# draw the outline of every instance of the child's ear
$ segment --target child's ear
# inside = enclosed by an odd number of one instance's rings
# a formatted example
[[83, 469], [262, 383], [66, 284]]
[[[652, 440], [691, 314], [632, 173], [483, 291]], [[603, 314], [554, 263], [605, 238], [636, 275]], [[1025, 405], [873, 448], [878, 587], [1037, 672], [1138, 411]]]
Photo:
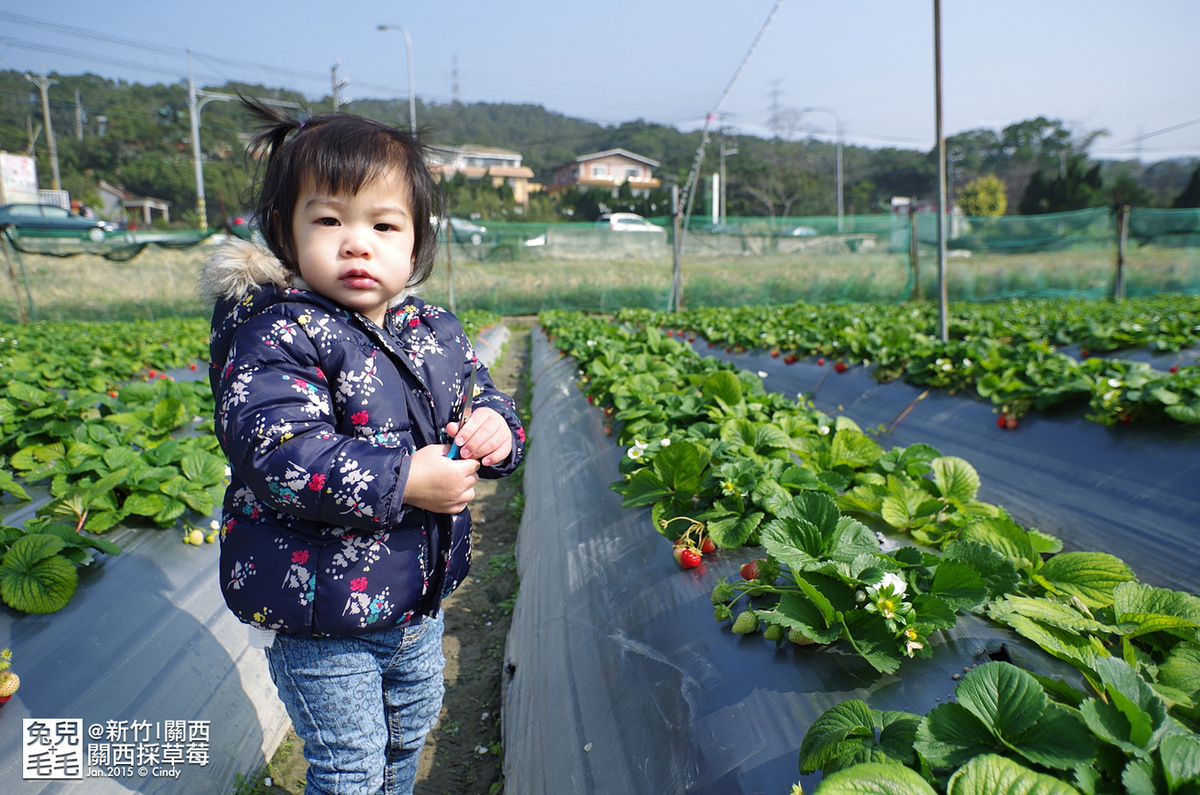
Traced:
[[280, 214], [278, 210], [273, 210], [271, 214], [271, 224], [274, 229], [274, 235], [280, 249], [281, 259], [292, 262], [296, 259], [293, 242], [291, 235], [284, 234], [280, 222]]

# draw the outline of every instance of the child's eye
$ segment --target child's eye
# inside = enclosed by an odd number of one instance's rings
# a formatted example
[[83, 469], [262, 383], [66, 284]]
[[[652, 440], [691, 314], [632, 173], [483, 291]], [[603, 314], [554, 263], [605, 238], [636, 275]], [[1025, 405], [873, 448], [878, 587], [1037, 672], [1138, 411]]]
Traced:
[[317, 223], [321, 225], [328, 226], [335, 226], [339, 223], [336, 218], [328, 217], [324, 217], [319, 219], [318, 219]]
[[395, 225], [383, 222], [375, 224], [374, 228], [380, 232], [385, 232], [396, 231], [397, 227]]

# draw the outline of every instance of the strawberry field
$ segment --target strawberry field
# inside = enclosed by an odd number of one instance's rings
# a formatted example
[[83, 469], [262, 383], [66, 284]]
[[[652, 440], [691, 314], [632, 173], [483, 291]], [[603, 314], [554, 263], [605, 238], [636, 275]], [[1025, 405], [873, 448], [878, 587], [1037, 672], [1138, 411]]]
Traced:
[[506, 655], [505, 780], [519, 791], [780, 792], [797, 783], [820, 792], [996, 792], [996, 781], [1021, 792], [1190, 792], [1200, 785], [1200, 606], [1195, 537], [1200, 518], [1200, 370], [1200, 300], [1176, 295], [1114, 304], [1014, 302], [956, 310], [946, 344], [930, 334], [937, 318], [926, 308], [798, 305], [660, 313], [633, 310], [609, 318], [547, 311], [535, 353], [534, 438], [525, 479], [528, 495], [518, 550], [522, 587]]
[[[946, 344], [935, 338], [936, 312], [924, 305], [791, 305], [594, 315], [545, 311], [534, 347], [534, 390], [526, 501], [517, 553], [522, 585], [503, 662], [505, 783], [514, 792], [784, 792], [798, 782], [809, 792], [994, 793], [996, 780], [1027, 793], [1194, 792], [1200, 785], [1200, 589], [1195, 542], [1200, 516], [1200, 300], [1186, 295], [1108, 303], [1021, 301], [953, 308]], [[212, 722], [212, 761], [185, 774], [220, 788], [270, 755], [285, 723], [261, 658], [214, 592], [216, 548], [206, 541], [225, 484], [224, 460], [212, 435], [204, 320], [8, 325], [0, 341], [0, 647], [11, 648], [24, 684], [0, 716], [4, 780], [19, 781], [19, 717], [67, 716], [93, 723], [199, 717]], [[85, 782], [88, 792], [128, 789], [111, 780]], [[471, 316], [473, 332], [499, 318]], [[146, 791], [179, 791], [167, 778]]]

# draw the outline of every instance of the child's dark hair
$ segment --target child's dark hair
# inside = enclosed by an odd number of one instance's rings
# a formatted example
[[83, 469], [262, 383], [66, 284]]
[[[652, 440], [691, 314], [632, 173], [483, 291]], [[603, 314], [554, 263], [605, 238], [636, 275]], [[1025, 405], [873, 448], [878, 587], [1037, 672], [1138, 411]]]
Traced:
[[249, 146], [251, 155], [260, 158], [260, 176], [254, 194], [255, 209], [266, 244], [280, 261], [293, 272], [297, 272], [297, 254], [294, 250], [292, 232], [295, 203], [306, 179], [314, 180], [315, 186], [336, 193], [353, 193], [392, 170], [398, 169], [409, 187], [409, 202], [414, 230], [413, 269], [407, 286], [418, 286], [432, 274], [438, 238], [434, 218], [441, 216], [441, 195], [424, 160], [427, 150], [414, 134], [364, 117], [343, 113], [320, 114], [301, 122], [261, 102], [242, 96], [242, 104], [263, 123]]

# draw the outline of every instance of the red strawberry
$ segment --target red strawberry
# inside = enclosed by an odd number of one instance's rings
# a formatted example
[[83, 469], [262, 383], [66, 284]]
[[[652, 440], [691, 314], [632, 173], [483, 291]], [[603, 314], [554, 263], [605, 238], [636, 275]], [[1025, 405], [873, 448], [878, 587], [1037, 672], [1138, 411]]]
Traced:
[[1011, 430], [1016, 428], [1018, 424], [1018, 421], [1016, 417], [1011, 415], [1008, 415], [1005, 420], [1006, 428]]
[[673, 552], [673, 555], [678, 564], [685, 569], [696, 568], [702, 561], [702, 555], [696, 548], [689, 546], [676, 546]]
[[788, 354], [784, 359], [785, 364], [792, 364], [799, 360], [797, 354]]
[[997, 419], [997, 426], [1001, 429], [1005, 429], [1007, 426], [1007, 414], [1001, 413]]
[[780, 353], [779, 349], [772, 349], [770, 353], [771, 357], [774, 358], [778, 358], [780, 354]]
[[1090, 354], [1089, 350], [1084, 348], [1080, 350], [1080, 354], [1081, 358], [1085, 359], [1089, 358]]
[[189, 364], [189, 366], [190, 370], [194, 371], [198, 369], [198, 365], [194, 362]]
[[823, 357], [819, 358], [818, 358], [817, 362], [818, 366], [824, 366], [825, 361]]
[[752, 580], [757, 579], [760, 573], [759, 564], [763, 559], [755, 559], [740, 566], [740, 575], [746, 580]]
[[1169, 372], [1173, 374], [1178, 372], [1179, 369], [1178, 365], [1174, 365], [1169, 368]]
[[700, 543], [700, 551], [705, 554], [711, 553], [716, 550], [716, 545], [710, 538], [704, 537]]
[[839, 361], [834, 366], [835, 371], [839, 373], [845, 372], [848, 366], [843, 362]]
[[157, 371], [153, 369], [149, 369], [148, 372], [148, 377], [152, 379], [153, 379], [157, 377]]

